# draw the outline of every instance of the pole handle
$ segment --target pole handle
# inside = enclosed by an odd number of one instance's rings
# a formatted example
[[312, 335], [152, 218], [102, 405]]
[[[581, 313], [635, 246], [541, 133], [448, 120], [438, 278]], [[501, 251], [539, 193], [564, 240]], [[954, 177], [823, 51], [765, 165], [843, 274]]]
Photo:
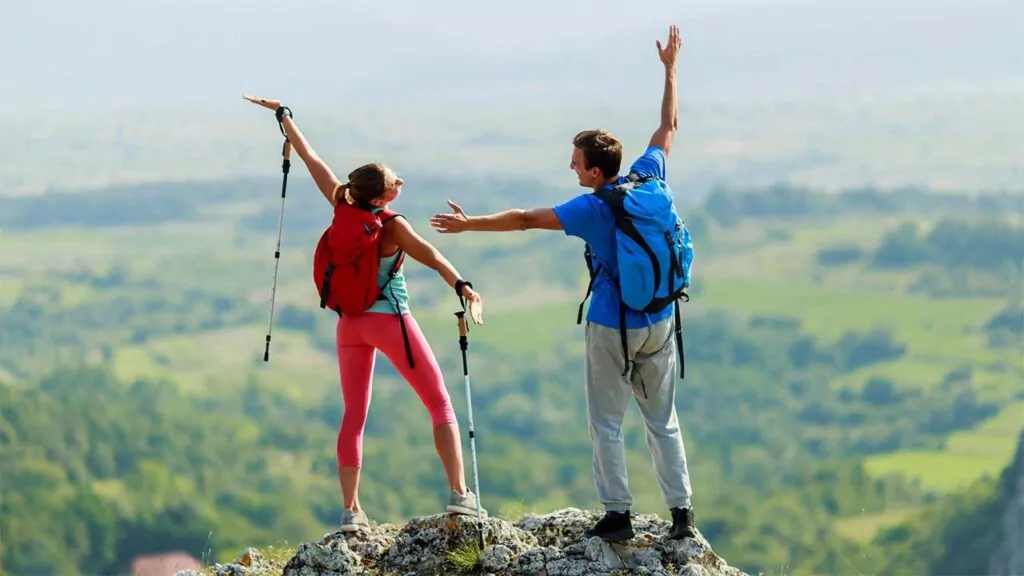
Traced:
[[465, 316], [465, 311], [458, 311], [454, 313], [458, 320], [458, 327], [459, 331], [460, 339], [466, 338], [468, 332], [468, 328], [467, 323]]

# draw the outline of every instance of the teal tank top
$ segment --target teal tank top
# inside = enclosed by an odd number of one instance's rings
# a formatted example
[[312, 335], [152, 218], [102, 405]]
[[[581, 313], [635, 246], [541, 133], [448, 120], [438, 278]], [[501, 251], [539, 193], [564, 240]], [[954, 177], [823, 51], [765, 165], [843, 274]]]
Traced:
[[379, 312], [393, 314], [403, 314], [410, 313], [409, 298], [406, 281], [404, 275], [404, 264], [398, 269], [394, 278], [389, 282], [389, 272], [399, 256], [399, 251], [391, 256], [382, 257], [378, 271], [378, 287], [382, 289], [382, 294], [385, 299], [376, 301], [366, 312]]

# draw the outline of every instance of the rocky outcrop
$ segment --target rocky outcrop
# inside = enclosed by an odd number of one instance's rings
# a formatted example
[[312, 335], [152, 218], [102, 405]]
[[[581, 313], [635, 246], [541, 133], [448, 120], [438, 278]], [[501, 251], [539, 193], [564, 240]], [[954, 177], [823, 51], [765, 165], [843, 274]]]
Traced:
[[1002, 519], [999, 543], [989, 561], [988, 573], [994, 576], [1024, 576], [1024, 431], [1022, 429], [1014, 461], [1006, 471], [1002, 479]]
[[[479, 550], [475, 517], [443, 514], [415, 519], [401, 526], [385, 524], [354, 534], [338, 532], [327, 534], [319, 541], [300, 545], [283, 569], [283, 576], [414, 575], [430, 576], [459, 574], [545, 576], [595, 576], [623, 574], [709, 576], [746, 576], [716, 555], [703, 537], [674, 541], [666, 538], [670, 523], [655, 515], [634, 516], [635, 537], [629, 542], [611, 545], [598, 538], [583, 538], [583, 529], [597, 520], [597, 513], [565, 508], [546, 515], [527, 515], [514, 523], [498, 518], [485, 518], [484, 523], [485, 549]], [[247, 551], [236, 563], [216, 566], [214, 572], [219, 576], [253, 576], [279, 572], [269, 567], [255, 551]]]

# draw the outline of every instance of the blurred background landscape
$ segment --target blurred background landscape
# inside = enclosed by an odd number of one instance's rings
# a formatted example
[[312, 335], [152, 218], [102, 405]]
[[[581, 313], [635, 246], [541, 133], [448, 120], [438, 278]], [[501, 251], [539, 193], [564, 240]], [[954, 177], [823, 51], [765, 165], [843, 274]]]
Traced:
[[[654, 44], [675, 22], [684, 34], [679, 70], [680, 131], [667, 169], [679, 210], [694, 236], [694, 289], [684, 311], [687, 369], [676, 396], [694, 483], [697, 526], [729, 565], [764, 574], [990, 574], [1007, 537], [1002, 517], [1022, 468], [1013, 462], [1024, 427], [1024, 226], [1024, 3], [1009, 1], [654, 0], [481, 3], [212, 1], [42, 1], [4, 6], [10, 26], [0, 38], [0, 182], [0, 574], [125, 574], [138, 556], [181, 549], [208, 564], [232, 558], [246, 546], [294, 547], [338, 526], [341, 508], [333, 450], [342, 408], [334, 353], [334, 315], [319, 309], [311, 275], [312, 250], [331, 213], [296, 158], [289, 181], [270, 363], [263, 362], [280, 198], [282, 137], [271, 114], [240, 99], [243, 92], [283, 100], [312, 144], [341, 177], [363, 162], [384, 160], [407, 181], [395, 206], [482, 291], [486, 324], [470, 330], [470, 361], [483, 505], [506, 518], [568, 506], [596, 508], [582, 381], [583, 332], [574, 319], [587, 282], [581, 242], [553, 233], [439, 235], [427, 223], [450, 197], [471, 213], [553, 205], [581, 192], [568, 168], [572, 136], [583, 128], [602, 127], [623, 137], [631, 161], [656, 127], [663, 79]], [[395, 522], [442, 511], [446, 488], [429, 431], [429, 417], [411, 390], [381, 355], [368, 424], [361, 501], [374, 521]], [[463, 428], [467, 417], [452, 294], [435, 273], [410, 260], [406, 268], [415, 314], [440, 359]], [[625, 429], [636, 512], [665, 515], [635, 407]]]

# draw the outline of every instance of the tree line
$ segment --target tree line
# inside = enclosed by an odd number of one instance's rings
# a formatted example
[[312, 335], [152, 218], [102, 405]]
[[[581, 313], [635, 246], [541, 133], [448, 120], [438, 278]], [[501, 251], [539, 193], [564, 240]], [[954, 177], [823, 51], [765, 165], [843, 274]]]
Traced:
[[[179, 546], [197, 556], [230, 553], [245, 546], [312, 539], [337, 520], [340, 510], [332, 447], [343, 406], [336, 385], [306, 386], [306, 402], [296, 403], [281, 386], [252, 372], [239, 374], [239, 384], [185, 396], [174, 382], [142, 379], [123, 383], [100, 365], [63, 364], [35, 382], [0, 387], [0, 427], [6, 494], [16, 494], [3, 500], [3, 564], [8, 574], [113, 572], [138, 554]], [[755, 571], [783, 565], [812, 572], [841, 572], [854, 548], [831, 527], [837, 517], [925, 500], [925, 494], [901, 478], [869, 479], [857, 457], [900, 448], [936, 447], [949, 431], [969, 427], [996, 407], [971, 394], [969, 372], [950, 373], [945, 383], [922, 392], [876, 378], [858, 389], [833, 390], [822, 383], [855, 368], [900, 357], [905, 346], [882, 331], [852, 332], [829, 343], [804, 332], [794, 318], [758, 316], [745, 323], [710, 314], [687, 321], [687, 386], [678, 406], [688, 442], [702, 530], [730, 563]], [[577, 382], [582, 360], [575, 348], [563, 342], [543, 361], [523, 362], [535, 352], [476, 349], [485, 368], [474, 382], [474, 405], [488, 506], [496, 512], [530, 494], [530, 507], [543, 512], [557, 505], [593, 506], [590, 450]], [[429, 436], [427, 415], [402, 385], [369, 417], [366, 447], [375, 481], [367, 485], [364, 501], [373, 502], [376, 517], [397, 521], [441, 509], [430, 495], [442, 476]], [[644, 454], [643, 428], [633, 419], [624, 432], [630, 452]], [[444, 374], [459, 373], [458, 357], [441, 351]]]

